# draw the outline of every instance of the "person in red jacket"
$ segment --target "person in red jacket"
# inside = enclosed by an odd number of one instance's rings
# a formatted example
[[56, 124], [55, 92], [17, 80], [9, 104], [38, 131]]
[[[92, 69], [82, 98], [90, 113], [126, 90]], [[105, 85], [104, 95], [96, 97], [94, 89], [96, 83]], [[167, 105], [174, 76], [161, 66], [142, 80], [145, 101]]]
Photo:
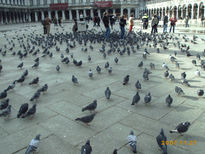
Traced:
[[171, 17], [170, 20], [170, 26], [171, 24], [170, 29], [170, 33], [172, 30], [173, 27], [173, 34], [175, 30], [175, 26], [177, 21], [176, 17]]

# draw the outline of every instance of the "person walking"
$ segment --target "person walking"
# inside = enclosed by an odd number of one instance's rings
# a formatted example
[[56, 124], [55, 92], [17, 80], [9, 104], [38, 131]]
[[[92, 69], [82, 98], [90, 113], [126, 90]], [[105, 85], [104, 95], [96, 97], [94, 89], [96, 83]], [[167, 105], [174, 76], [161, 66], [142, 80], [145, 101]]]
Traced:
[[110, 35], [109, 19], [108, 14], [107, 12], [106, 12], [104, 12], [103, 21], [104, 25], [106, 29], [105, 36], [104, 34], [105, 39], [108, 39]]
[[157, 33], [157, 26], [159, 22], [158, 17], [157, 19], [157, 15], [154, 15], [154, 16], [151, 23], [152, 28], [151, 33], [152, 35], [153, 31], [155, 33]]
[[124, 14], [120, 19], [119, 25], [120, 25], [121, 34], [120, 35], [120, 39], [124, 39], [125, 31], [126, 20]]
[[168, 18], [167, 13], [164, 17], [163, 22], [163, 33], [167, 33], [168, 22]]
[[185, 19], [185, 26], [186, 28], [189, 27], [189, 16], [187, 15]]
[[134, 24], [133, 18], [134, 16], [132, 13], [131, 16], [129, 18], [129, 33], [132, 32], [132, 31]]
[[49, 17], [47, 16], [49, 15], [47, 15], [44, 22], [45, 22], [46, 31], [49, 36], [50, 33], [50, 27], [51, 21]]
[[173, 34], [175, 31], [175, 26], [177, 21], [176, 17], [171, 17], [170, 22], [171, 22], [170, 25], [171, 23], [170, 32], [172, 31], [172, 27], [173, 29]]

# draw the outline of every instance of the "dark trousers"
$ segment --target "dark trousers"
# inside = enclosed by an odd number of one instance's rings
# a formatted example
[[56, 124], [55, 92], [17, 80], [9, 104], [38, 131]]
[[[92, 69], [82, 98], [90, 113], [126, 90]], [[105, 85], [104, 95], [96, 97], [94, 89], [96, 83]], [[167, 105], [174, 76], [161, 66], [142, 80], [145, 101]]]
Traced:
[[152, 33], [154, 33], [152, 32], [157, 33], [157, 25], [156, 25], [152, 26], [151, 34]]
[[47, 31], [46, 26], [43, 26], [44, 34], [47, 34]]
[[172, 25], [171, 23], [170, 32], [172, 31], [172, 27], [173, 29], [173, 34], [175, 31], [175, 25]]

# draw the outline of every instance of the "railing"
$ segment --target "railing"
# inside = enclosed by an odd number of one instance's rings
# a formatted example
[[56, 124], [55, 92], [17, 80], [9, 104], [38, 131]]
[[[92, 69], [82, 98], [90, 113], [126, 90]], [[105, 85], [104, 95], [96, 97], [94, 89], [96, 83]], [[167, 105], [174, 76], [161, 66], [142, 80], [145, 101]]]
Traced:
[[149, 0], [151, 1], [146, 1], [146, 4], [153, 4], [158, 3], [172, 1], [170, 0]]

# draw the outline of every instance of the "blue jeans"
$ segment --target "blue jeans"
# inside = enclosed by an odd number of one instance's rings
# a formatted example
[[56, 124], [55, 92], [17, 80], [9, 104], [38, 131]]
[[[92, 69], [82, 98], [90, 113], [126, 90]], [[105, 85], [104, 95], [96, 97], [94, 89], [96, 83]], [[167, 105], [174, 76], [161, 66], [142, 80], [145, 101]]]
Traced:
[[125, 32], [125, 28], [122, 26], [120, 26], [121, 32], [120, 39], [124, 39]]
[[171, 33], [173, 27], [173, 34], [175, 30], [175, 25], [171, 25], [170, 30]]
[[111, 28], [107, 27], [106, 28], [105, 36], [104, 36], [106, 39], [109, 38], [110, 34], [110, 29]]
[[187, 21], [185, 27], [189, 27], [189, 25]]
[[166, 24], [168, 23], [164, 24], [163, 29], [163, 33], [167, 32], [167, 28], [168, 24]]

